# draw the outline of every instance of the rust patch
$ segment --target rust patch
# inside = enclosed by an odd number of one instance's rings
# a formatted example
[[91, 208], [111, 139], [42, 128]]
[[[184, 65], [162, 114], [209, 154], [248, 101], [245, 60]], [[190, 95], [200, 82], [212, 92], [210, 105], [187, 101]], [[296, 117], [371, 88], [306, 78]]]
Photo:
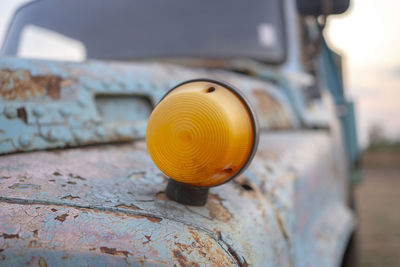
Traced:
[[75, 185], [77, 183], [72, 181], [67, 181], [67, 184], [70, 184]]
[[176, 259], [180, 266], [189, 266], [189, 264], [186, 257], [178, 250], [174, 249], [176, 250], [173, 250], [173, 254], [175, 259]]
[[114, 207], [126, 209], [137, 210], [142, 210], [142, 209], [133, 204], [131, 204], [128, 206], [129, 205], [120, 204]]
[[29, 244], [28, 245], [29, 248], [36, 248], [37, 246], [37, 240], [30, 240]]
[[253, 89], [252, 92], [253, 96], [257, 99], [259, 104], [264, 105], [268, 108], [271, 108], [276, 106], [279, 105], [279, 102], [278, 102], [267, 92], [261, 89]]
[[60, 77], [47, 75], [47, 76], [40, 77], [41, 80], [40, 81], [46, 89], [47, 90], [47, 94], [53, 99], [59, 99], [60, 97], [60, 85], [61, 79]]
[[284, 225], [281, 217], [279, 211], [275, 210], [275, 213], [278, 225], [280, 229], [283, 236], [288, 243], [289, 247], [290, 245], [290, 241], [288, 233]]
[[89, 251], [96, 251], [96, 248], [90, 248]]
[[39, 257], [38, 264], [39, 267], [47, 267], [48, 266], [46, 261], [43, 257]]
[[71, 173], [69, 173], [69, 176], [72, 178], [81, 180], [85, 180], [87, 179], [79, 175], [75, 175]]
[[60, 99], [60, 85], [62, 80], [61, 77], [53, 75], [44, 75], [32, 76], [28, 70], [18, 70], [14, 71], [10, 70], [0, 70], [0, 92], [2, 99], [7, 100], [14, 100], [18, 99], [27, 100], [28, 98], [32, 98], [40, 96], [44, 96], [48, 95], [52, 99]]
[[243, 262], [240, 260], [239, 255], [235, 252], [237, 251], [233, 250], [229, 245], [228, 250], [228, 252], [234, 257], [236, 262], [237, 262], [240, 267], [248, 267], [248, 265], [247, 261], [243, 258]]
[[228, 247], [228, 252], [234, 257], [237, 262], [240, 262], [240, 260], [236, 252], [237, 251], [235, 251], [230, 247]]
[[221, 231], [217, 230], [218, 229], [214, 229], [212, 230], [216, 233], [218, 240], [222, 240], [222, 236]]
[[[189, 250], [190, 251], [194, 251], [198, 252], [201, 256], [211, 263], [211, 265], [226, 266], [231, 266], [232, 262], [224, 250], [220, 249], [216, 249], [212, 244], [212, 240], [208, 238], [204, 240], [199, 234], [196, 229], [190, 227], [188, 229], [194, 241], [190, 247], [182, 246], [183, 250], [190, 254]], [[188, 248], [188, 251], [183, 248]]]
[[54, 176], [62, 176], [62, 174], [61, 173], [56, 171], [56, 172], [53, 173]]
[[280, 103], [267, 92], [261, 89], [255, 89], [251, 92], [258, 103], [258, 106], [260, 114], [259, 119], [267, 122], [269, 126], [273, 129], [289, 129], [291, 125], [290, 120], [288, 116]]
[[56, 220], [60, 220], [58, 221], [64, 222], [65, 221], [67, 216], [70, 216], [67, 214], [63, 214], [58, 216], [54, 219]]
[[130, 178], [137, 179], [144, 177], [145, 173], [145, 171], [138, 171], [131, 173], [129, 176]]
[[191, 228], [188, 229], [193, 238], [198, 244], [202, 244], [202, 242], [200, 238], [200, 237], [195, 229]]
[[123, 256], [122, 255], [126, 257], [129, 255], [133, 255], [130, 252], [126, 251], [120, 251], [115, 248], [101, 247], [100, 246], [100, 251], [103, 253], [119, 256]]
[[211, 197], [217, 199], [219, 201], [224, 201], [225, 199], [216, 194], [210, 194]]
[[158, 223], [162, 221], [162, 218], [156, 217], [145, 217], [150, 221], [156, 223]]
[[161, 222], [163, 220], [162, 218], [147, 214], [130, 214], [114, 212], [110, 212], [104, 211], [107, 213], [113, 214], [113, 216], [116, 216], [122, 218], [131, 217], [139, 219], [146, 219], [150, 221], [150, 222], [157, 223]]
[[156, 195], [157, 198], [164, 201], [169, 201], [169, 200], [164, 191], [160, 191], [162, 192], [158, 192]]
[[21, 119], [23, 121], [24, 121], [25, 124], [27, 124], [27, 120], [28, 121], [26, 109], [23, 107], [19, 108], [17, 110], [17, 117]]
[[51, 211], [54, 212], [59, 211], [57, 209], [53, 208], [52, 207]]
[[111, 214], [122, 219], [129, 217], [133, 218], [142, 219], [146, 219], [152, 222], [158, 223], [162, 221], [163, 219], [154, 215], [148, 214], [134, 214], [124, 213], [120, 211], [100, 211], [95, 209], [89, 208], [76, 208], [78, 209], [87, 212], [87, 211], [96, 212], [102, 213]]
[[3, 235], [2, 235], [4, 239], [8, 239], [19, 238], [19, 234], [9, 234], [3, 233]]
[[80, 199], [80, 197], [78, 196], [66, 195], [68, 196], [65, 196], [61, 198], [62, 200], [67, 199], [67, 200]]
[[150, 242], [151, 240], [151, 236], [145, 235], [144, 237], [148, 240], [144, 242], [142, 242], [142, 244], [146, 244]]
[[182, 251], [184, 251], [188, 253], [189, 254], [191, 254], [192, 253], [194, 249], [193, 246], [178, 242], [174, 242], [175, 246], [176, 246]]
[[209, 211], [210, 217], [224, 222], [228, 222], [232, 217], [231, 213], [222, 205], [222, 200], [218, 197], [212, 194], [210, 194], [207, 202], [205, 206]]

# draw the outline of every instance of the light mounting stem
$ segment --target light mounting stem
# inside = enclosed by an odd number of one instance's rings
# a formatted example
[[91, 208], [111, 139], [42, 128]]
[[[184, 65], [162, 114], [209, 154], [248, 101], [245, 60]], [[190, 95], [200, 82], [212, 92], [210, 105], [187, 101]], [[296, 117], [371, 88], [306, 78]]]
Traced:
[[202, 187], [194, 186], [178, 182], [172, 179], [169, 179], [167, 187], [166, 192], [167, 197], [172, 200], [185, 205], [198, 206], [204, 206], [207, 201], [209, 189], [208, 187]]

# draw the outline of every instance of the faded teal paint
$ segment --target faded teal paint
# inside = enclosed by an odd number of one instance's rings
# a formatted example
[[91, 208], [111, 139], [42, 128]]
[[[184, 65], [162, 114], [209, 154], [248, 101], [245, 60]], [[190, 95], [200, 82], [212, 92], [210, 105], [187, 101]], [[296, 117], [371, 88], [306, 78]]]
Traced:
[[[345, 247], [347, 238], [354, 227], [354, 217], [344, 204], [339, 181], [344, 182], [344, 170], [330, 168], [339, 164], [331, 151], [337, 146], [326, 132], [299, 131], [289, 132], [262, 133], [258, 152], [248, 170], [233, 182], [212, 189], [208, 204], [204, 207], [189, 207], [167, 200], [163, 195], [167, 179], [153, 164], [146, 150], [145, 142], [141, 141], [120, 145], [106, 145], [87, 148], [65, 149], [52, 152], [44, 151], [2, 156], [0, 169], [6, 171], [0, 175], [11, 178], [0, 180], [0, 232], [18, 233], [26, 237], [13, 240], [0, 238], [0, 248], [6, 248], [1, 254], [5, 255], [7, 264], [19, 263], [22, 258], [28, 261], [33, 255], [29, 247], [30, 241], [35, 240], [41, 256], [49, 263], [60, 259], [64, 255], [69, 254], [66, 263], [73, 262], [80, 265], [86, 263], [95, 264], [94, 255], [102, 258], [107, 263], [115, 261], [119, 264], [125, 261], [133, 265], [141, 261], [171, 264], [180, 262], [173, 251], [178, 250], [186, 259], [206, 265], [212, 263], [203, 253], [218, 252], [219, 259], [226, 259], [228, 265], [250, 263], [259, 266], [266, 262], [276, 266], [288, 266], [291, 261], [296, 266], [305, 266], [311, 261], [320, 266], [335, 266]], [[29, 183], [40, 186], [42, 190], [11, 188], [19, 179], [29, 180]], [[62, 222], [54, 218], [68, 214]], [[33, 237], [34, 229], [39, 229], [37, 237]], [[30, 174], [25, 178], [21, 178], [28, 169]], [[99, 251], [102, 246], [112, 250]], [[205, 244], [210, 245], [206, 250], [201, 250]], [[249, 185], [250, 189], [244, 189], [243, 184]], [[108, 254], [104, 251], [112, 252], [117, 255]], [[324, 184], [319, 180], [324, 176]]]
[[349, 168], [353, 168], [355, 163], [359, 160], [361, 152], [358, 141], [356, 125], [354, 102], [353, 101], [349, 101], [345, 94], [343, 82], [342, 71], [336, 64], [335, 57], [341, 60], [340, 56], [333, 52], [327, 45], [325, 41], [321, 45], [322, 47], [320, 55], [318, 59], [321, 66], [323, 66], [321, 73], [323, 79], [334, 98], [337, 106], [338, 112], [337, 112], [342, 124], [342, 129], [346, 146], [346, 154], [348, 161]]
[[[129, 121], [116, 120], [107, 122], [99, 112], [96, 96], [109, 96], [108, 104], [112, 104], [114, 97], [119, 95], [129, 97], [134, 101], [135, 97], [146, 97], [153, 107], [171, 87], [185, 80], [194, 78], [203, 77], [220, 79], [234, 84], [241, 89], [257, 110], [265, 109], [253, 94], [255, 90], [262, 91], [266, 96], [277, 102], [279, 110], [274, 118], [269, 115], [262, 117], [269, 113], [259, 112], [261, 119], [261, 128], [267, 129], [274, 128], [289, 128], [295, 125], [295, 117], [287, 106], [285, 96], [275, 87], [270, 83], [224, 71], [188, 68], [170, 64], [150, 63], [137, 63], [127, 64], [92, 61], [82, 64], [8, 58], [1, 58], [0, 63], [0, 71], [12, 70], [11, 79], [22, 80], [18, 73], [22, 71], [28, 72], [32, 79], [39, 76], [47, 76], [61, 79], [59, 85], [47, 92], [43, 89], [34, 96], [30, 95], [29, 83], [24, 85], [23, 94], [27, 94], [27, 99], [20, 98], [8, 99], [0, 95], [0, 131], [5, 132], [0, 137], [0, 154], [21, 151], [27, 151], [78, 145], [144, 139], [147, 118], [152, 106], [146, 107], [133, 102], [123, 110], [129, 112]], [[27, 114], [23, 118], [7, 115], [16, 113], [18, 108], [22, 110]], [[109, 109], [112, 116], [119, 117], [118, 109]], [[17, 85], [13, 85], [11, 80], [9, 85], [16, 93], [19, 89]], [[174, 76], [169, 75], [173, 72]]]
[[[31, 261], [35, 263], [46, 261], [49, 265], [63, 262], [70, 265], [98, 265], [179, 264], [184, 259], [188, 265], [192, 261], [211, 266], [216, 258], [227, 265], [250, 263], [258, 267], [266, 263], [277, 266], [308, 266], [311, 262], [317, 266], [337, 266], [355, 222], [354, 216], [345, 204], [346, 172], [341, 139], [332, 137], [337, 133], [337, 122], [330, 133], [322, 130], [306, 130], [271, 132], [266, 130], [277, 128], [289, 130], [299, 126], [299, 121], [290, 108], [288, 97], [273, 84], [259, 79], [223, 71], [190, 68], [158, 63], [107, 63], [92, 61], [82, 64], [2, 58], [0, 62], [0, 70], [28, 70], [32, 76], [47, 74], [62, 77], [60, 100], [52, 99], [46, 94], [40, 107], [33, 99], [7, 101], [1, 99], [0, 120], [0, 153], [5, 153], [95, 143], [106, 143], [111, 141], [144, 139], [146, 123], [142, 114], [132, 112], [132, 119], [126, 124], [108, 122], [99, 114], [94, 97], [99, 94], [141, 96], [148, 97], [154, 106], [169, 88], [184, 80], [201, 77], [224, 80], [240, 88], [249, 99], [260, 118], [262, 132], [259, 150], [248, 170], [233, 182], [212, 189], [208, 204], [204, 207], [189, 207], [167, 200], [163, 194], [167, 178], [158, 170], [149, 157], [144, 140], [128, 143], [7, 155], [1, 156], [0, 165], [0, 180], [0, 248], [5, 264], [14, 265]], [[273, 109], [268, 110], [253, 92], [257, 90], [278, 103], [279, 112]], [[13, 115], [13, 110], [25, 107], [28, 123]], [[268, 79], [282, 82], [276, 73], [268, 72]], [[2, 233], [21, 236], [21, 238], [3, 238]], [[33, 137], [28, 146], [26, 136]], [[16, 184], [33, 186], [12, 186]]]

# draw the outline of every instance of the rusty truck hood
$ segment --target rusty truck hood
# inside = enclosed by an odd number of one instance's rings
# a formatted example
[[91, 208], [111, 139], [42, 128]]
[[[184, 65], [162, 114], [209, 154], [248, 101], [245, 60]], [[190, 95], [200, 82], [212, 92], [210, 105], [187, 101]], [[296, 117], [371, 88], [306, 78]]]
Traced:
[[[184, 266], [194, 262], [200, 265], [235, 265], [244, 266], [249, 263], [259, 266], [267, 262], [274, 266], [289, 266], [291, 261], [318, 262], [333, 267], [346, 241], [342, 238], [354, 227], [350, 212], [340, 202], [340, 185], [336, 180], [340, 169], [332, 169], [335, 160], [330, 152], [333, 146], [327, 134], [307, 132], [283, 132], [279, 133], [262, 134], [257, 155], [247, 171], [233, 182], [212, 189], [206, 207], [190, 207], [168, 200], [164, 194], [167, 178], [156, 168], [147, 152], [144, 140], [128, 144], [105, 145], [81, 148], [34, 152], [2, 156], [0, 162], [1, 177], [0, 182], [0, 246], [5, 263], [21, 264], [29, 261], [36, 262], [45, 261], [52, 266], [62, 260], [68, 265], [95, 265], [152, 263], [156, 265], [179, 263]], [[300, 241], [300, 255], [295, 254]], [[320, 183], [320, 177], [324, 177], [324, 183]]]
[[61, 147], [74, 147], [83, 145], [136, 140], [144, 138], [147, 120], [152, 109], [168, 90], [185, 80], [203, 77], [217, 79], [233, 84], [243, 92], [255, 108], [259, 118], [261, 129], [288, 129], [297, 124], [296, 119], [284, 94], [279, 88], [270, 82], [262, 81], [256, 78], [227, 71], [201, 68], [191, 68], [173, 64], [154, 62], [141, 62], [131, 63], [92, 61], [81, 63], [75, 63], [7, 58], [1, 58], [0, 66], [0, 154], [21, 151], [28, 151]]
[[[75, 123], [61, 113], [57, 104], [34, 105], [40, 98], [51, 99], [52, 81], [31, 98], [31, 91], [25, 101], [19, 94], [4, 97], [3, 93], [14, 86], [2, 86], [2, 104], [6, 102], [8, 108], [24, 108], [27, 118], [26, 122], [17, 114], [12, 118], [3, 110], [0, 116], [2, 152], [23, 151], [69, 146], [73, 148], [17, 153], [0, 156], [0, 260], [9, 265], [34, 264], [43, 266], [64, 263], [68, 265], [167, 265], [256, 266], [304, 266], [311, 262], [316, 266], [336, 266], [346, 243], [346, 238], [354, 227], [354, 218], [342, 201], [345, 172], [340, 146], [328, 131], [292, 130], [290, 110], [276, 87], [270, 83], [242, 75], [225, 72], [183, 68], [178, 66], [143, 63], [128, 65], [113, 63], [90, 62], [82, 66], [74, 63], [34, 62], [8, 59], [1, 61], [1, 68], [9, 74], [24, 70], [29, 72], [26, 77], [35, 77], [55, 74], [60, 78], [59, 97], [67, 103], [69, 99], [81, 99], [82, 103], [69, 109], [72, 114], [87, 110]], [[119, 135], [112, 131], [112, 127], [120, 127], [107, 120], [93, 121], [97, 115], [93, 98], [84, 95], [124, 90], [134, 95], [141, 90], [156, 100], [168, 89], [173, 79], [187, 79], [205, 75], [225, 80], [242, 89], [256, 107], [262, 129], [258, 151], [249, 169], [232, 182], [213, 188], [205, 207], [190, 207], [168, 200], [164, 194], [167, 178], [153, 163], [148, 153], [138, 121], [125, 124], [138, 130]], [[42, 128], [54, 126], [71, 134], [69, 138], [50, 138]], [[32, 134], [26, 147], [16, 133]], [[37, 117], [36, 106], [43, 107], [48, 114]], [[142, 79], [142, 87], [132, 85], [132, 81], [140, 81], [139, 77], [148, 77]], [[98, 144], [121, 139], [128, 143]], [[80, 127], [85, 130], [85, 135], [73, 134]], [[96, 132], [99, 128], [104, 130], [104, 140]], [[274, 125], [282, 131], [272, 131]], [[76, 85], [65, 84], [72, 76], [71, 83]], [[74, 147], [94, 143], [98, 145]], [[34, 83], [43, 86], [37, 79]]]

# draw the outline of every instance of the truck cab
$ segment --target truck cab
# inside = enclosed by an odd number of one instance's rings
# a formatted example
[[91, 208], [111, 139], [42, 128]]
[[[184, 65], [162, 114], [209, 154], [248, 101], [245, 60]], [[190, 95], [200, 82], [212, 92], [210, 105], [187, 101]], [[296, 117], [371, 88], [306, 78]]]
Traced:
[[[15, 13], [1, 50], [0, 74], [0, 262], [6, 266], [23, 265], [56, 266], [60, 265], [89, 266], [127, 265], [164, 266], [340, 266], [350, 247], [357, 226], [352, 192], [359, 154], [355, 124], [353, 102], [346, 98], [341, 71], [341, 57], [329, 48], [323, 36], [323, 28], [328, 15], [343, 12], [348, 8], [348, 1], [257, 0], [250, 2], [223, 0], [219, 1], [183, 2], [177, 0], [117, 1], [96, 0], [84, 1], [41, 0], [26, 4]], [[259, 143], [253, 159], [246, 170], [231, 181], [211, 188], [204, 206], [187, 205], [171, 200], [165, 192], [169, 179], [152, 161], [145, 141], [147, 123], [151, 113], [171, 88], [186, 80], [205, 78], [228, 83], [239, 89], [252, 106], [258, 119]], [[51, 38], [79, 48], [80, 60], [68, 61], [65, 46], [52, 46]], [[23, 58], [26, 44], [39, 48], [40, 58]]]

